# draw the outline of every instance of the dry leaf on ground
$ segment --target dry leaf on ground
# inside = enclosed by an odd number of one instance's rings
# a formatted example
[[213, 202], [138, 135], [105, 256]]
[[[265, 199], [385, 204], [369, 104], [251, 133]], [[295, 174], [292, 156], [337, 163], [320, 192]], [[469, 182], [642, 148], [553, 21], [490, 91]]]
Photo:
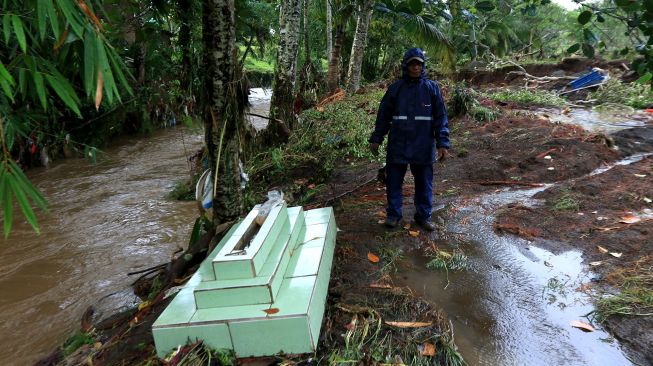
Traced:
[[598, 250], [602, 253], [607, 253], [608, 251], [607, 249], [601, 246], [597, 246]]
[[418, 346], [418, 349], [421, 355], [424, 356], [435, 356], [436, 354], [436, 350], [435, 345], [431, 343], [426, 342]]
[[404, 229], [409, 230], [411, 227], [410, 223], [406, 223], [403, 227]]
[[427, 327], [433, 325], [433, 323], [431, 322], [402, 322], [386, 321], [385, 324], [388, 325], [401, 328], [412, 328]]
[[614, 257], [619, 258], [623, 255], [622, 254], [621, 252], [610, 252], [609, 254], [613, 256]]
[[390, 289], [394, 288], [390, 285], [388, 284], [375, 283], [373, 283], [368, 286], [369, 288], [386, 289]]
[[619, 229], [622, 227], [599, 227], [598, 229], [605, 232], [608, 231], [617, 230], [615, 229]]
[[622, 217], [621, 218], [620, 223], [631, 224], [636, 223], [641, 221], [641, 218], [638, 217], [633, 215], [627, 215]]
[[570, 325], [573, 327], [580, 329], [586, 332], [593, 332], [595, 329], [589, 324], [581, 321], [575, 320], [573, 321], [571, 321]]
[[409, 235], [415, 237], [419, 236], [419, 233], [421, 232], [417, 231], [410, 231], [409, 229]]
[[380, 260], [380, 258], [376, 255], [371, 252], [368, 252], [367, 256], [369, 261], [373, 263], [378, 263]]
[[602, 262], [600, 261], [596, 261], [594, 262], [590, 262], [589, 265], [592, 266], [597, 266], [602, 264]]

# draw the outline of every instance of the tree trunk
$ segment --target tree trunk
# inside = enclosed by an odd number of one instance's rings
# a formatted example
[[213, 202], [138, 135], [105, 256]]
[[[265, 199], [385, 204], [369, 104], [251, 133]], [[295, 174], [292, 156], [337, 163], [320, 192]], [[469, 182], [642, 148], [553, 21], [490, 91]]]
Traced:
[[309, 0], [303, 0], [303, 28], [304, 46], [305, 64], [310, 62], [310, 51], [309, 32], [308, 28]]
[[243, 101], [237, 96], [239, 91], [236, 85], [235, 71], [236, 63], [234, 50], [235, 46], [235, 14], [234, 0], [203, 0], [203, 33], [204, 53], [203, 57], [204, 67], [205, 115], [204, 113], [205, 136], [209, 157], [209, 165], [212, 170], [214, 179], [213, 220], [215, 225], [232, 220], [239, 216], [242, 210], [243, 200], [240, 184], [240, 157], [238, 132], [243, 122]]
[[333, 93], [339, 86], [339, 76], [340, 72], [339, 68], [341, 51], [344, 40], [344, 32], [342, 26], [338, 26], [335, 42], [329, 63], [329, 67], [327, 77], [327, 86], [329, 93]]
[[369, 25], [373, 10], [373, 1], [365, 0], [358, 8], [356, 32], [353, 42], [347, 76], [347, 90], [352, 93], [354, 93], [360, 88], [361, 69], [363, 58], [367, 42]]
[[191, 71], [191, 0], [178, 0], [178, 15], [180, 23], [179, 38], [179, 44], [181, 48], [181, 69], [180, 82], [181, 90], [189, 97], [191, 93], [191, 79], [192, 81]]
[[327, 60], [330, 64], [333, 48], [333, 41], [332, 37], [333, 33], [333, 20], [332, 13], [331, 0], [326, 0], [326, 31], [327, 39], [326, 43], [327, 53]]
[[290, 132], [295, 126], [295, 115], [293, 109], [295, 83], [301, 19], [301, 0], [283, 0], [280, 9], [280, 26], [277, 63], [275, 71], [275, 78], [271, 100], [270, 117], [270, 123], [262, 135], [262, 145], [267, 146], [274, 146], [287, 141]]

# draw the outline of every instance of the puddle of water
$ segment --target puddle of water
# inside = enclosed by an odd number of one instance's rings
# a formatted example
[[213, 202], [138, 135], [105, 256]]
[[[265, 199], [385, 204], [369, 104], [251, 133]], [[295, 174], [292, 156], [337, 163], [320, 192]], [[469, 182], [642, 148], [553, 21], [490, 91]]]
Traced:
[[638, 111], [626, 106], [619, 106], [619, 108], [612, 105], [608, 105], [601, 108], [586, 109], [582, 108], [573, 108], [566, 114], [562, 114], [558, 109], [542, 108], [535, 111], [536, 114], [544, 116], [555, 122], [578, 125], [589, 131], [594, 132], [604, 131], [610, 133], [629, 128], [640, 127], [653, 123], [653, 114]]
[[395, 283], [416, 289], [422, 295], [442, 308], [454, 324], [455, 340], [463, 357], [471, 365], [599, 365], [630, 365], [617, 344], [602, 329], [588, 334], [569, 325], [572, 320], [588, 321], [582, 317], [593, 310], [588, 294], [578, 291], [582, 284], [591, 281], [593, 275], [582, 263], [581, 252], [567, 251], [556, 254], [537, 247], [527, 240], [510, 236], [501, 237], [494, 234], [492, 210], [508, 202], [520, 201], [523, 205], [538, 205], [530, 196], [547, 187], [535, 189], [497, 192], [483, 197], [470, 206], [460, 208], [447, 227], [448, 231], [465, 235], [463, 241], [450, 244], [460, 247], [469, 258], [469, 268], [464, 271], [447, 273], [427, 270], [425, 266], [427, 259], [413, 258], [415, 268], [401, 274]]
[[601, 174], [617, 166], [624, 165], [629, 165], [638, 162], [647, 157], [653, 155], [653, 153], [643, 153], [641, 154], [636, 154], [626, 158], [618, 161], [610, 165], [607, 165], [596, 169], [588, 174], [590, 176]]

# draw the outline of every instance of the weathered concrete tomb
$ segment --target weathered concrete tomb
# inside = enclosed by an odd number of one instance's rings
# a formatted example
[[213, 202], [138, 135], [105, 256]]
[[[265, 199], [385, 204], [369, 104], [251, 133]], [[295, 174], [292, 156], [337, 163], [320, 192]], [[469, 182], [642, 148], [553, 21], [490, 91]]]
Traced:
[[332, 207], [304, 211], [302, 207], [288, 208], [284, 203], [272, 209], [261, 226], [256, 223], [259, 208], [255, 207], [242, 221], [234, 225], [155, 322], [152, 329], [158, 356], [163, 357], [178, 346], [201, 339], [209, 346], [216, 349], [232, 349], [238, 357], [273, 355], [281, 352], [289, 354], [314, 352], [317, 344], [324, 312], [337, 229]]

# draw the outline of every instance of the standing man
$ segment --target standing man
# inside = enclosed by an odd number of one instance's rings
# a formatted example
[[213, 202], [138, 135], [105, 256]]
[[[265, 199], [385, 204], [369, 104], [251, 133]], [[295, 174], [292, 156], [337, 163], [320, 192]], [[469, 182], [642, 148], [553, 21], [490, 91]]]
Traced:
[[402, 78], [391, 85], [383, 97], [378, 112], [374, 131], [369, 139], [371, 152], [376, 156], [386, 133], [388, 138], [386, 161], [386, 171], [387, 217], [385, 223], [386, 227], [393, 228], [399, 224], [402, 218], [402, 187], [408, 164], [415, 182], [415, 222], [425, 230], [432, 231], [436, 228], [431, 221], [433, 168], [436, 158], [437, 148], [437, 160], [442, 161], [446, 159], [450, 145], [449, 138], [448, 117], [438, 84], [426, 78], [426, 69], [424, 53], [420, 48], [411, 48], [404, 55], [402, 63]]

